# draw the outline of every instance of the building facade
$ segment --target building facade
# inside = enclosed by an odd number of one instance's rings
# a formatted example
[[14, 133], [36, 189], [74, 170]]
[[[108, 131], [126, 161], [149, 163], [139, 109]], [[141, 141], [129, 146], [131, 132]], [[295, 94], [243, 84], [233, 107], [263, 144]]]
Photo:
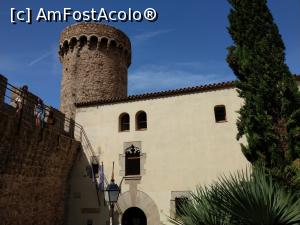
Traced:
[[[115, 224], [130, 225], [156, 225], [169, 224], [168, 217], [176, 217], [180, 212], [179, 206], [198, 185], [208, 185], [222, 175], [226, 175], [237, 170], [246, 168], [248, 164], [240, 149], [240, 144], [236, 139], [237, 130], [236, 126], [237, 112], [243, 103], [237, 94], [233, 82], [229, 82], [133, 96], [127, 96], [127, 70], [131, 61], [131, 50], [129, 38], [123, 32], [105, 25], [91, 24], [79, 24], [69, 27], [62, 33], [60, 43], [60, 59], [63, 64], [62, 95], [61, 109], [84, 127], [94, 150], [94, 155], [98, 161], [104, 163], [104, 175], [109, 183], [114, 163], [114, 176], [116, 183], [120, 184], [121, 192], [114, 212]], [[104, 193], [99, 191], [98, 182], [93, 181], [91, 171], [92, 155], [87, 152], [83, 152], [75, 163], [70, 180], [70, 196], [68, 202], [68, 225], [104, 225], [109, 224], [109, 209], [104, 200]]]

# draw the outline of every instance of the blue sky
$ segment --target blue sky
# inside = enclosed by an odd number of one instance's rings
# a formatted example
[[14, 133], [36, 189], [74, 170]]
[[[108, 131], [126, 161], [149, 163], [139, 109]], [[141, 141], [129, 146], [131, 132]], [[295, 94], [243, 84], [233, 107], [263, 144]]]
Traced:
[[[17, 85], [28, 84], [30, 90], [43, 98], [46, 103], [59, 107], [59, 103], [61, 72], [61, 67], [57, 54], [59, 36], [61, 31], [73, 21], [66, 23], [39, 23], [35, 22], [31, 25], [23, 24], [10, 24], [10, 8], [16, 8], [20, 10], [28, 7], [35, 11], [42, 7], [48, 10], [61, 10], [65, 7], [70, 7], [76, 10], [98, 9], [104, 7], [108, 10], [127, 10], [129, 7], [136, 10], [143, 10], [149, 7], [155, 8], [159, 14], [158, 20], [153, 23], [146, 22], [136, 23], [109, 23], [123, 31], [128, 35], [132, 42], [133, 53], [132, 64], [129, 70], [129, 94], [133, 94], [156, 91], [223, 81], [234, 80], [234, 75], [226, 63], [226, 48], [232, 43], [227, 31], [229, 6], [226, 0], [187, 0], [183, 1], [137, 0], [54, 0], [50, 1], [34, 0], [21, 1], [17, 0], [0, 0], [0, 38], [1, 42], [0, 59], [0, 73], [8, 77], [10, 83]], [[293, 73], [300, 75], [300, 0], [269, 0], [268, 4], [279, 28], [286, 46], [286, 55], [287, 63]]]

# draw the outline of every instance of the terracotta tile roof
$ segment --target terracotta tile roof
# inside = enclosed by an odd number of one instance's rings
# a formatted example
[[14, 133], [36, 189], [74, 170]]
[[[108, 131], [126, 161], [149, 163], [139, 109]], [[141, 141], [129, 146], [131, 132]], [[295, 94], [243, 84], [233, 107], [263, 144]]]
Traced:
[[[216, 83], [198, 86], [183, 88], [171, 90], [157, 92], [141, 94], [137, 95], [132, 95], [127, 97], [121, 98], [115, 98], [100, 100], [96, 100], [85, 102], [79, 102], [75, 103], [76, 107], [84, 107], [91, 106], [104, 105], [120, 103], [137, 101], [168, 97], [197, 93], [217, 90], [234, 88], [235, 87], [234, 83], [236, 82], [234, 81], [227, 81], [229, 82]], [[296, 75], [298, 76], [295, 76], [297, 81], [300, 81], [300, 75]]]

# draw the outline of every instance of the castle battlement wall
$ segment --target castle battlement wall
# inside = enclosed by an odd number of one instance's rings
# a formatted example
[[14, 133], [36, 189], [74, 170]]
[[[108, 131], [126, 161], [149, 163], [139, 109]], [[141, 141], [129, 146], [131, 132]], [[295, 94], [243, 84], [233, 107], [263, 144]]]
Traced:
[[85, 23], [81, 23], [79, 24], [75, 24], [68, 27], [64, 30], [60, 37], [59, 52], [60, 57], [62, 58], [70, 51], [72, 52], [76, 49], [82, 49], [86, 44], [90, 50], [109, 50], [108, 53], [111, 51], [115, 51], [119, 52], [120, 56], [123, 56], [126, 61], [128, 66], [131, 64], [131, 44], [129, 38], [121, 31], [113, 27], [101, 24]]
[[66, 200], [68, 196], [68, 190], [69, 186], [68, 182], [71, 169], [78, 153], [81, 149], [81, 144], [73, 138], [73, 134], [65, 131], [63, 125], [65, 121], [64, 114], [54, 109], [55, 124], [48, 126], [46, 123], [42, 130], [36, 126], [34, 116], [34, 108], [37, 98], [34, 94], [28, 92], [21, 117], [17, 117], [16, 108], [10, 102], [6, 103], [7, 96], [14, 97], [12, 93], [16, 94], [19, 89], [12, 90], [12, 86], [8, 87], [7, 79], [0, 75], [0, 191], [1, 195], [0, 202], [0, 224], [5, 224], [24, 225], [28, 224], [43, 225], [63, 225], [66, 215]]

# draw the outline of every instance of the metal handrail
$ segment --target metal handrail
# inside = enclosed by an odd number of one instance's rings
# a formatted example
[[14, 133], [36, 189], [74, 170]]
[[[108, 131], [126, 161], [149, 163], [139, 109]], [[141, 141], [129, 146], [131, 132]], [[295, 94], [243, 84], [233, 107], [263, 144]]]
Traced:
[[[95, 153], [86, 133], [82, 125], [71, 119], [67, 117], [65, 117], [64, 120], [64, 126], [66, 122], [73, 125], [74, 125], [74, 138], [76, 139], [75, 135], [76, 131], [75, 127], [79, 129], [80, 133], [79, 136], [79, 141], [81, 142], [82, 146], [85, 145], [93, 158], [95, 159], [93, 160], [97, 160], [96, 156], [95, 158]], [[20, 95], [21, 92], [22, 94], [22, 90], [21, 89], [16, 87], [9, 83], [5, 83], [7, 84], [5, 85], [2, 83], [0, 83], [1, 86], [12, 93], [15, 93], [16, 95]], [[45, 104], [43, 104], [43, 107], [39, 107], [45, 111], [43, 112], [48, 112], [48, 114], [51, 110], [51, 107]], [[23, 96], [24, 100], [33, 104], [36, 105], [36, 102], [35, 102], [26, 95], [27, 96]], [[5, 97], [11, 100], [11, 103], [14, 99], [13, 98], [7, 95], [6, 94], [6, 90], [4, 96]], [[54, 117], [55, 119], [55, 114]]]

